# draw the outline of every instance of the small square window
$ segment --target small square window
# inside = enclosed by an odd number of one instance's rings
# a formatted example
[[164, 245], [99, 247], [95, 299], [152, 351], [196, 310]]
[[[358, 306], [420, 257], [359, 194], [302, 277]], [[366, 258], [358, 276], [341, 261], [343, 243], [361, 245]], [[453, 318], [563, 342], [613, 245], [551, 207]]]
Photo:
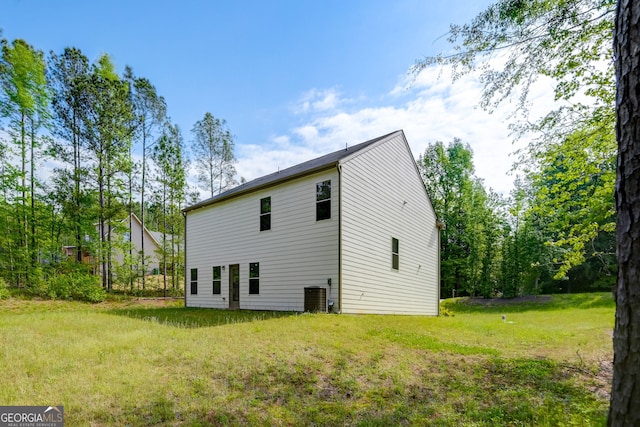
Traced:
[[331, 202], [329, 199], [328, 201], [318, 202], [316, 206], [316, 220], [318, 221], [328, 219], [332, 218], [331, 217]]
[[325, 180], [327, 181], [323, 181], [316, 184], [316, 200], [319, 201], [326, 200], [331, 198], [331, 180]]
[[259, 276], [259, 263], [250, 263], [250, 278], [258, 278]]

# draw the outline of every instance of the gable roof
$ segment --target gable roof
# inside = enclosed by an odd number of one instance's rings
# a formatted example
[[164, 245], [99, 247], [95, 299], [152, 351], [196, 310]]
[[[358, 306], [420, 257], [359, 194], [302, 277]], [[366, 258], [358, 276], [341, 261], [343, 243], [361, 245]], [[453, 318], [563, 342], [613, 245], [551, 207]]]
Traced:
[[234, 197], [297, 178], [306, 175], [324, 170], [338, 165], [340, 161], [348, 157], [366, 149], [378, 142], [391, 137], [399, 133], [402, 134], [402, 129], [394, 132], [325, 155], [273, 173], [253, 180], [208, 199], [182, 209], [184, 213]]
[[[142, 222], [135, 213], [132, 212], [130, 215], [132, 219], [134, 219], [137, 223], [143, 230], [143, 232], [146, 232], [150, 237], [153, 242], [159, 247], [161, 246], [160, 241], [155, 233], [159, 233], [150, 230], [145, 226], [142, 225]], [[123, 224], [128, 224], [128, 222], [129, 216], [126, 217], [119, 222]]]

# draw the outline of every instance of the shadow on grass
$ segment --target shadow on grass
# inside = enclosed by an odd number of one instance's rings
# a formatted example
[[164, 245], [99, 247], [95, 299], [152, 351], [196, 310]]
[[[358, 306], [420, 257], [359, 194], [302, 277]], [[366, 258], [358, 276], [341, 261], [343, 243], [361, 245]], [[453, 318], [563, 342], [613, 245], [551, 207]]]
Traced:
[[123, 308], [108, 310], [107, 313], [181, 328], [198, 328], [250, 322], [293, 316], [299, 314], [295, 312], [263, 311], [235, 310], [227, 310], [203, 308], [171, 307], [136, 307], [134, 308]]
[[615, 300], [610, 292], [596, 293], [566, 294], [546, 295], [528, 296], [513, 298], [494, 298], [490, 299], [480, 298], [470, 298], [466, 297], [450, 299], [445, 300], [441, 303], [443, 307], [454, 312], [461, 313], [473, 313], [478, 312], [491, 313], [495, 312], [508, 313], [530, 311], [544, 311], [569, 309], [610, 308], [615, 309]]

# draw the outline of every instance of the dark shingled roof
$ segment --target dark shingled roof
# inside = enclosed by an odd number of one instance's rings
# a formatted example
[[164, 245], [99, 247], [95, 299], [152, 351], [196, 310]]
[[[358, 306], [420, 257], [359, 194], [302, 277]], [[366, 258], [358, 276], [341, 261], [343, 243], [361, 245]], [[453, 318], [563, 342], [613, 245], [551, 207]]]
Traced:
[[193, 210], [224, 200], [279, 183], [335, 166], [344, 158], [368, 147], [382, 140], [402, 131], [396, 131], [370, 140], [302, 163], [291, 167], [253, 180], [208, 199], [182, 209], [184, 213]]

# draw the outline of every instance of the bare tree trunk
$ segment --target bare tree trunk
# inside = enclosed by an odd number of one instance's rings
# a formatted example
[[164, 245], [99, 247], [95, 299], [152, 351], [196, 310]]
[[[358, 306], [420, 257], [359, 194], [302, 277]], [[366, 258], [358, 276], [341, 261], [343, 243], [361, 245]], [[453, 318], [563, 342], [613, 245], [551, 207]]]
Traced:
[[34, 172], [35, 168], [34, 162], [35, 156], [35, 127], [34, 118], [31, 117], [31, 132], [30, 139], [31, 137], [30, 152], [30, 235], [31, 233], [30, 240], [30, 264], [31, 268], [35, 268], [38, 260], [38, 255], [36, 249], [35, 211], [35, 176]]
[[142, 229], [141, 238], [141, 254], [142, 276], [142, 288], [144, 291], [146, 284], [145, 248], [144, 240], [145, 242], [144, 228], [145, 230], [145, 196], [146, 174], [146, 131], [143, 123], [142, 130], [142, 170], [141, 193], [141, 225]]
[[616, 316], [613, 340], [614, 354], [613, 380], [608, 425], [613, 426], [640, 426], [640, 53], [640, 2], [629, 0], [618, 0], [614, 45], [617, 85], [616, 106], [617, 120], [616, 129], [618, 144], [617, 179], [615, 195], [617, 212], [617, 243], [618, 273], [616, 289]]
[[105, 255], [105, 251], [107, 247], [106, 243], [105, 222], [104, 184], [104, 177], [102, 161], [102, 156], [100, 154], [98, 170], [98, 181], [99, 203], [99, 216], [100, 238], [100, 247], [99, 251], [100, 257], [99, 261], [102, 267], [102, 285], [104, 289], [108, 289], [107, 263]]
[[22, 111], [21, 118], [21, 182], [22, 186], [21, 191], [22, 198], [20, 203], [21, 207], [21, 211], [20, 216], [23, 222], [23, 227], [22, 243], [24, 246], [24, 252], [22, 262], [22, 267], [27, 285], [29, 285], [30, 275], [30, 266], [28, 265], [29, 253], [29, 224], [26, 206], [26, 132], [25, 113]]
[[166, 178], [163, 184], [163, 236], [162, 241], [163, 249], [162, 247], [163, 269], [163, 296], [166, 297], [167, 295], [167, 259], [166, 233], [167, 225], [167, 210], [166, 203], [167, 205], [166, 192]]
[[76, 263], [81, 264], [83, 260], [83, 236], [81, 235], [80, 214], [81, 205], [80, 198], [80, 184], [81, 174], [80, 170], [81, 166], [80, 149], [80, 139], [76, 130], [76, 113], [74, 108], [73, 113], [73, 138], [74, 160], [74, 196], [75, 210], [73, 213], [75, 232], [76, 246]]
[[[112, 238], [113, 234], [112, 227], [113, 214], [111, 209], [112, 193], [111, 176], [112, 172], [110, 169], [106, 178], [106, 208], [108, 221], [107, 232], [107, 280], [107, 291], [111, 292], [112, 288], [113, 278], [112, 251], [113, 251], [112, 242]], [[111, 162], [110, 158], [107, 159], [107, 165]]]

